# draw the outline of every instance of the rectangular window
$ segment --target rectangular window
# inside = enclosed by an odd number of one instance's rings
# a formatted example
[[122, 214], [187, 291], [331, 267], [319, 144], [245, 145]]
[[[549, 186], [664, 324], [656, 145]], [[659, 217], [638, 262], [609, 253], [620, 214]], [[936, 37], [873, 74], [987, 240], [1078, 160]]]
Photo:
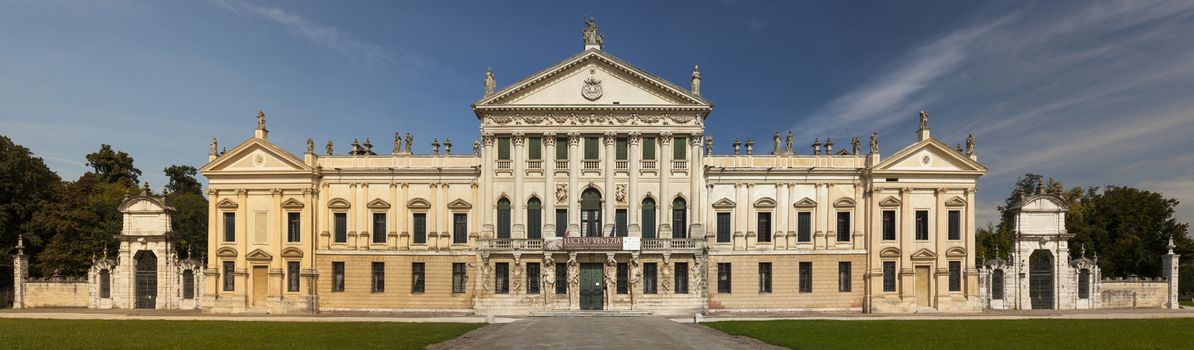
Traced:
[[427, 236], [426, 213], [413, 213], [413, 238], [414, 244], [425, 244]]
[[555, 280], [554, 287], [555, 285], [555, 294], [562, 295], [567, 293], [567, 263], [556, 263], [554, 272]]
[[655, 160], [656, 148], [656, 137], [643, 137], [642, 142], [643, 147], [642, 150], [642, 160]]
[[1078, 296], [1081, 299], [1088, 299], [1090, 292], [1089, 288], [1090, 282], [1090, 271], [1087, 269], [1082, 269], [1079, 271]]
[[229, 213], [223, 213], [224, 223], [224, 242], [235, 242], [236, 232], [236, 226], [235, 213]]
[[345, 287], [345, 269], [344, 262], [332, 262], [332, 292], [343, 292]]
[[347, 240], [347, 213], [334, 213], [334, 232], [335, 230], [334, 238], [335, 242], [340, 243], [345, 243]]
[[509, 267], [508, 263], [495, 263], [495, 281], [494, 279], [495, 287], [495, 294], [509, 294]]
[[555, 156], [556, 160], [568, 160], [568, 151], [569, 147], [568, 138], [561, 137], [556, 139], [556, 143], [555, 150], [556, 154]]
[[838, 284], [839, 288], [839, 292], [851, 292], [851, 262], [839, 262], [838, 269], [838, 276], [839, 280]]
[[526, 274], [526, 294], [540, 294], [540, 263], [527, 263]]
[[[182, 279], [183, 299], [194, 299], [194, 285], [195, 283], [193, 270], [183, 270]], [[101, 276], [101, 298], [110, 298], [110, 276], [107, 270], [103, 270]]]
[[673, 160], [682, 160], [687, 159], [686, 155], [687, 143], [685, 137], [675, 137], [673, 140], [673, 145], [674, 155]]
[[629, 290], [628, 281], [629, 277], [628, 266], [626, 263], [617, 263], [616, 268], [616, 294], [628, 294]]
[[464, 293], [466, 288], [467, 280], [466, 263], [452, 263], [452, 293]]
[[600, 143], [598, 137], [584, 137], [584, 159], [589, 160], [594, 160], [599, 159], [599, 151]]
[[616, 139], [616, 160], [628, 160], [628, 149], [627, 138], [620, 137]]
[[758, 242], [772, 242], [771, 213], [767, 212], [761, 212], [757, 214], [757, 228], [758, 232], [757, 239]]
[[628, 236], [627, 209], [616, 209], [615, 216], [615, 236], [622, 237]]
[[643, 294], [657, 294], [657, 263], [643, 263]]
[[799, 212], [797, 215], [798, 242], [811, 242], [811, 212]]
[[498, 151], [498, 160], [510, 160], [510, 137], [500, 137], [497, 139]]
[[799, 293], [812, 293], [812, 262], [799, 262], [799, 273], [798, 277], [799, 287]]
[[929, 227], [928, 210], [915, 210], [916, 232], [916, 240], [929, 240]]
[[717, 213], [717, 242], [724, 243], [731, 241], [731, 213], [725, 212], [727, 213]]
[[997, 269], [992, 272], [992, 299], [997, 300], [1004, 300], [1004, 274], [1002, 269]]
[[529, 207], [527, 210], [526, 234], [528, 239], [542, 239], [542, 213], [543, 211], [541, 207], [535, 206], [537, 207]]
[[379, 293], [384, 292], [385, 288], [385, 262], [371, 262], [371, 291], [374, 293]]
[[948, 213], [948, 240], [960, 240], [960, 224], [961, 218], [960, 219], [961, 212], [958, 210], [949, 210]]
[[300, 242], [301, 222], [301, 214], [297, 212], [291, 212], [287, 214], [287, 242]]
[[731, 263], [717, 263], [717, 289], [718, 293], [731, 293]]
[[231, 292], [235, 290], [235, 262], [229, 261], [225, 261], [223, 264], [223, 291]]
[[373, 213], [373, 222], [372, 243], [386, 243], [386, 238], [387, 224], [386, 217], [387, 217], [386, 213]]
[[679, 262], [675, 263], [674, 274], [674, 290], [676, 294], [688, 294], [688, 263]]
[[896, 239], [896, 224], [895, 220], [896, 216], [896, 211], [892, 210], [884, 210], [882, 213], [882, 240], [892, 241]]
[[568, 225], [568, 209], [556, 209], [555, 224], [555, 231], [556, 237], [562, 237], [565, 235]]
[[300, 285], [300, 263], [296, 261], [287, 262], [287, 292], [298, 292]]
[[883, 292], [894, 292], [896, 289], [896, 273], [895, 269], [896, 263], [891, 261], [886, 261], [888, 262], [883, 262], [883, 277], [882, 275], [883, 281]]
[[762, 262], [758, 264], [759, 290], [760, 293], [771, 293], [772, 289], [772, 266], [770, 262]]
[[[111, 276], [109, 270], [105, 269], [100, 271], [100, 298], [106, 299], [110, 298], [111, 290]], [[192, 295], [193, 293], [193, 283], [191, 283], [192, 287]]]
[[412, 278], [411, 287], [411, 293], [423, 293], [425, 290], [425, 263], [421, 262], [412, 262], [411, 274]]
[[533, 160], [542, 160], [542, 139], [538, 137], [530, 137], [527, 141], [527, 147], [528, 159]]
[[838, 242], [847, 242], [850, 240], [851, 230], [850, 220], [851, 212], [837, 212], [837, 234], [836, 234]]
[[961, 290], [961, 261], [951, 261], [948, 263], [949, 271], [949, 291], [954, 292]]
[[453, 243], [458, 244], [463, 244], [467, 243], [468, 233], [467, 231], [468, 227], [468, 223], [467, 214], [463, 213], [455, 213], [453, 216]]

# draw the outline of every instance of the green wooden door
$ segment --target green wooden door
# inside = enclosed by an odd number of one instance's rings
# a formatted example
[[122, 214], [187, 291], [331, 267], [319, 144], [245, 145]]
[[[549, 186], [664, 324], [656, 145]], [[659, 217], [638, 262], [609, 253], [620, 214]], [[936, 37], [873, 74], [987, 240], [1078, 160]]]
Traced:
[[603, 277], [602, 264], [598, 263], [583, 263], [580, 267], [580, 306], [582, 310], [602, 310], [603, 306]]

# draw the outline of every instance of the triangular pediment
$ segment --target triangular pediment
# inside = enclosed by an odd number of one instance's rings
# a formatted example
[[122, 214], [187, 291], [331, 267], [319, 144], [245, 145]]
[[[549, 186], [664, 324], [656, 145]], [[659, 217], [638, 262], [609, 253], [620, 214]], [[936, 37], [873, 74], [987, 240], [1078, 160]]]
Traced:
[[967, 201], [959, 197], [956, 196], [946, 202], [945, 205], [951, 207], [956, 207], [965, 206]]
[[305, 205], [301, 202], [294, 198], [289, 198], [281, 204], [282, 208], [287, 209], [302, 209]]
[[257, 261], [266, 260], [272, 260], [272, 255], [260, 249], [255, 249], [246, 255], [245, 259], [250, 260], [259, 260]]
[[205, 175], [222, 172], [276, 172], [309, 173], [312, 169], [299, 158], [264, 139], [256, 138], [250, 138], [202, 167], [199, 171]]
[[732, 201], [727, 198], [722, 198], [712, 204], [712, 207], [721, 209], [726, 208], [734, 208], [736, 207], [736, 203]]
[[914, 253], [909, 257], [912, 259], [919, 260], [936, 259], [936, 254], [927, 249], [923, 248]]
[[238, 207], [238, 204], [230, 199], [226, 198], [224, 198], [217, 203], [217, 208], [224, 209], [234, 209]]
[[894, 196], [890, 196], [879, 202], [880, 207], [881, 206], [898, 206], [901, 204], [900, 200], [894, 197]]
[[976, 161], [951, 148], [946, 144], [936, 139], [930, 138], [911, 145], [887, 158], [874, 167], [876, 172], [955, 172], [974, 173], [980, 175], [988, 171], [985, 167]]
[[457, 209], [462, 210], [467, 209], [471, 209], [472, 205], [462, 199], [457, 199], [448, 203], [447, 207], [450, 209]]
[[[599, 105], [644, 106], [677, 105], [698, 106], [710, 106], [709, 101], [675, 84], [627, 63], [602, 50], [587, 50], [498, 91], [475, 102], [475, 107], [520, 105], [524, 106]], [[586, 86], [590, 87], [589, 93], [582, 93]]]
[[817, 206], [817, 202], [807, 197], [805, 197], [795, 203], [794, 202], [794, 207], [799, 208], [813, 208]]
[[367, 203], [367, 207], [371, 209], [388, 209], [392, 206], [389, 203], [379, 198], [377, 198]]

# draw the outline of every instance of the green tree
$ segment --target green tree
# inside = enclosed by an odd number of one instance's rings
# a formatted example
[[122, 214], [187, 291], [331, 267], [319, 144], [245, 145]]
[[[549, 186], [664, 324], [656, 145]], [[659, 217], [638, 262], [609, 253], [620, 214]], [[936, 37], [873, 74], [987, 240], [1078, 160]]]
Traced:
[[186, 193], [201, 194], [202, 185], [196, 180], [197, 170], [194, 166], [178, 165], [173, 165], [164, 169], [164, 173], [169, 179], [166, 188], [170, 193]]
[[165, 174], [170, 179], [166, 187], [169, 192], [168, 197], [171, 204], [175, 209], [172, 220], [172, 229], [175, 240], [175, 248], [179, 256], [190, 257], [187, 253], [203, 252], [206, 248], [208, 209], [208, 201], [202, 194], [201, 183], [196, 179], [197, 169], [191, 166], [179, 165], [173, 165], [164, 169]]
[[128, 153], [113, 150], [110, 145], [103, 144], [99, 151], [86, 155], [87, 165], [93, 168], [94, 172], [104, 181], [110, 183], [122, 183], [132, 185], [139, 183], [139, 176], [143, 173], [133, 165], [134, 160]]
[[[34, 229], [33, 220], [36, 213], [45, 203], [53, 201], [61, 183], [59, 176], [49, 169], [41, 158], [35, 157], [29, 149], [15, 143], [8, 137], [0, 135], [0, 265], [8, 265], [12, 260], [11, 254], [15, 254], [15, 247], [18, 236], [23, 235], [26, 255], [34, 255], [40, 252], [48, 238], [41, 232]], [[0, 288], [11, 287], [13, 282], [11, 268], [0, 268]]]
[[1078, 202], [1079, 208], [1071, 207], [1071, 211], [1079, 214], [1067, 220], [1068, 231], [1076, 236], [1070, 241], [1071, 247], [1085, 246], [1088, 251], [1092, 249], [1098, 253], [1100, 267], [1105, 276], [1126, 276], [1134, 274], [1141, 276], [1160, 276], [1162, 260], [1171, 236], [1177, 247], [1174, 252], [1188, 257], [1194, 245], [1188, 235], [1188, 224], [1177, 222], [1173, 214], [1178, 203], [1177, 199], [1167, 198], [1159, 193], [1119, 186], [1109, 186], [1100, 191], [1089, 190], [1086, 198]]

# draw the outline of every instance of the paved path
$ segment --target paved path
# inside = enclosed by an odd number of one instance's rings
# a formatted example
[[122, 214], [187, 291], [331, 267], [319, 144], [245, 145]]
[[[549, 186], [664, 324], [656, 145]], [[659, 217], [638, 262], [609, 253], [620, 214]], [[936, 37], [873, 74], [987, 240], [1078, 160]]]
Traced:
[[474, 331], [452, 340], [429, 347], [429, 349], [633, 349], [659, 350], [686, 349], [751, 349], [766, 350], [779, 348], [748, 338], [731, 336], [703, 326], [673, 322], [665, 318], [655, 317], [532, 317], [511, 323], [492, 325]]

